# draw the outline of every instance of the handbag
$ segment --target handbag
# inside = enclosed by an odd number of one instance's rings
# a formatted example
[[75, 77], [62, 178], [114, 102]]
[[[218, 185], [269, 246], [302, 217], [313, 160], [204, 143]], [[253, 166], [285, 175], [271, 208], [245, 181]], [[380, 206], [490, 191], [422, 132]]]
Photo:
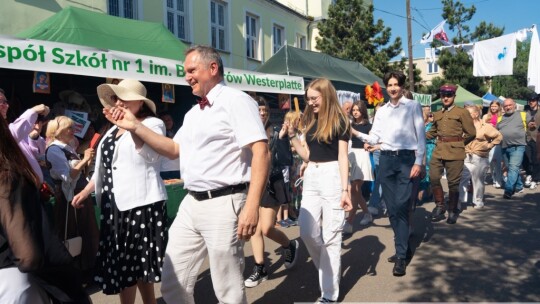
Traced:
[[[82, 238], [81, 236], [77, 236], [69, 239], [67, 237], [68, 219], [69, 211], [69, 203], [66, 203], [67, 207], [66, 210], [65, 231], [64, 241], [63, 242], [72, 257], [75, 257], [81, 254], [82, 248]], [[78, 227], [76, 209], [74, 213], [75, 214], [75, 218], [77, 230], [77, 235], [78, 233]]]

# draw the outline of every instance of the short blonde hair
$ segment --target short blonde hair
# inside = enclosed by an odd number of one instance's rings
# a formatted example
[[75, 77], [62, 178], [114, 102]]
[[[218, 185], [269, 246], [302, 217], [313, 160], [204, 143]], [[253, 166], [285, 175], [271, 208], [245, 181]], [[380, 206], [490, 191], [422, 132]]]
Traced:
[[60, 133], [69, 128], [72, 128], [74, 124], [74, 121], [70, 118], [66, 116], [58, 116], [54, 118], [55, 119], [49, 121], [47, 125], [46, 134], [47, 139], [49, 143], [55, 140]]

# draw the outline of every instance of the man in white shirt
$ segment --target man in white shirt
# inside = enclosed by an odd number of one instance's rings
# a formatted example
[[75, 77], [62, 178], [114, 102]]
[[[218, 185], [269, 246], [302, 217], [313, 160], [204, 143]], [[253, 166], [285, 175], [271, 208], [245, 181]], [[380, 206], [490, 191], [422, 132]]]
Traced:
[[409, 244], [410, 213], [412, 209], [412, 202], [411, 198], [414, 180], [420, 176], [425, 152], [425, 133], [421, 105], [413, 100], [408, 99], [403, 96], [403, 87], [405, 83], [405, 76], [401, 71], [387, 73], [383, 80], [391, 100], [379, 109], [375, 118], [370, 134], [358, 133], [357, 137], [372, 145], [380, 144], [381, 152], [379, 163], [380, 182], [382, 187], [382, 197], [386, 202], [389, 217], [395, 236], [395, 255], [389, 258], [388, 262], [394, 262], [393, 276], [402, 276], [406, 274], [406, 267], [412, 256], [412, 250]]
[[243, 274], [244, 267], [243, 240], [247, 240], [254, 234], [258, 220], [259, 202], [267, 179], [269, 162], [266, 132], [259, 117], [257, 103], [245, 93], [226, 86], [223, 80], [223, 65], [219, 53], [212, 48], [204, 46], [194, 46], [187, 50], [184, 65], [187, 83], [192, 87], [193, 94], [202, 98], [185, 116], [183, 125], [173, 139], [157, 135], [145, 127], [124, 109], [114, 108], [105, 111], [108, 120], [130, 131], [161, 154], [173, 159], [179, 157], [181, 175], [188, 193], [181, 203], [177, 216], [169, 231], [169, 237], [163, 269], [161, 292], [166, 303], [194, 303], [193, 293], [199, 269], [208, 254], [213, 285], [219, 303], [247, 303], [245, 292]]

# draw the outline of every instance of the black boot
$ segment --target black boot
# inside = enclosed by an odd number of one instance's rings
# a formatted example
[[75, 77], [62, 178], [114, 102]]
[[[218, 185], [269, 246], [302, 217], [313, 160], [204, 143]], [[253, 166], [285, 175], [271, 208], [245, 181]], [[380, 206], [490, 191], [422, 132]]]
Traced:
[[436, 204], [436, 206], [433, 210], [431, 216], [431, 221], [433, 222], [437, 222], [442, 220], [445, 219], [445, 211], [446, 211], [444, 203], [444, 193], [442, 187], [438, 186], [433, 186], [435, 187], [432, 187], [433, 196]]
[[459, 192], [458, 192], [453, 191], [449, 192], [449, 200], [448, 204], [449, 210], [447, 222], [449, 224], [454, 224], [456, 223], [460, 213], [460, 210], [457, 208], [459, 199]]

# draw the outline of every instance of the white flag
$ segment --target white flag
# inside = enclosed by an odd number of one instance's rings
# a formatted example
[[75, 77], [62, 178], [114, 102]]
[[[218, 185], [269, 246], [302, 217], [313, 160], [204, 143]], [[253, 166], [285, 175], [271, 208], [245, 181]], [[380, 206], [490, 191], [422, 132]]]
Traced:
[[486, 76], [509, 75], [513, 75], [513, 61], [516, 56], [516, 33], [510, 34], [474, 43], [473, 68], [473, 76]]
[[528, 87], [533, 90], [537, 93], [540, 93], [540, 43], [537, 28], [535, 24], [532, 29], [532, 33], [530, 50], [528, 66], [528, 76], [527, 74], [528, 82]]
[[446, 34], [444, 30], [444, 26], [446, 22], [446, 20], [444, 20], [441, 22], [434, 28], [428, 33], [423, 36], [420, 42], [422, 44], [430, 43], [432, 42], [434, 38], [440, 41], [444, 44], [449, 44], [447, 35]]

